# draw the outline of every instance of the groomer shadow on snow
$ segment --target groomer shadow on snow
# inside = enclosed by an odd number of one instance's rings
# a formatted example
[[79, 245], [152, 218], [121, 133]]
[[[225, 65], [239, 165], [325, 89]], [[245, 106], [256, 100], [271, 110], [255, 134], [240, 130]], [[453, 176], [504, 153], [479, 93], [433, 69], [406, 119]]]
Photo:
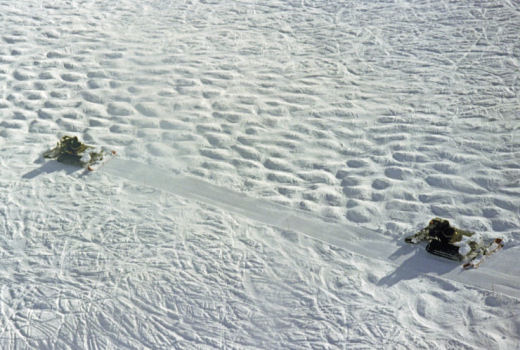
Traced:
[[55, 161], [46, 161], [43, 159], [39, 159], [34, 163], [38, 164], [42, 164], [42, 166], [31, 171], [23, 175], [22, 178], [27, 179], [32, 179], [42, 174], [47, 174], [60, 171], [64, 171], [68, 175], [78, 171], [82, 171], [83, 169], [76, 166], [66, 164]]
[[413, 246], [403, 243], [400, 248], [395, 251], [389, 258], [394, 261], [406, 255], [412, 253], [412, 255], [401, 263], [393, 272], [379, 280], [378, 285], [383, 286], [392, 286], [401, 281], [406, 280], [411, 280], [426, 274], [441, 276], [449, 272], [461, 265], [453, 261], [447, 260], [427, 253], [422, 246]]

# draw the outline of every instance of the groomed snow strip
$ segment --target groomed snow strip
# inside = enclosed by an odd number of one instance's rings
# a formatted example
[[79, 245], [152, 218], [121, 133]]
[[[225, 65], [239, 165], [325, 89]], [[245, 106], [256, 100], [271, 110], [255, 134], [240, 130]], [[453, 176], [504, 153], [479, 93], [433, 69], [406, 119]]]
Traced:
[[459, 264], [426, 254], [422, 246], [411, 246], [363, 227], [330, 222], [312, 213], [286, 207], [266, 200], [249, 197], [241, 193], [217, 186], [193, 177], [168, 173], [160, 168], [130, 160], [116, 158], [106, 164], [101, 171], [147, 186], [220, 208], [267, 225], [281, 229], [294, 231], [363, 256], [384, 261], [396, 267], [392, 274], [381, 279], [380, 285], [392, 285], [403, 279], [410, 279], [425, 276], [451, 280], [482, 289], [505, 294], [520, 299], [520, 265], [511, 263], [520, 255], [520, 247], [506, 248], [490, 258], [478, 269], [463, 271]]

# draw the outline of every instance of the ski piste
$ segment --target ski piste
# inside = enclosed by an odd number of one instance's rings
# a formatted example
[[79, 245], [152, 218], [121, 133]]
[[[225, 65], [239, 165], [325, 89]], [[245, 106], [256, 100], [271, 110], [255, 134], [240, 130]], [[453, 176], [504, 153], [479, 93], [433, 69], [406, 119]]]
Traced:
[[475, 269], [479, 267], [483, 261], [484, 261], [489, 257], [498, 251], [503, 248], [504, 244], [503, 240], [497, 237], [485, 250], [473, 258], [469, 261], [463, 264], [463, 269]]
[[285, 206], [267, 199], [253, 197], [241, 192], [213, 184], [199, 177], [186, 174], [187, 165], [179, 160], [167, 168], [120, 157], [115, 157], [104, 165], [100, 172], [136, 184], [156, 189], [158, 194], [162, 192], [182, 197], [243, 218], [269, 226], [281, 231], [290, 231], [345, 250], [357, 255], [385, 262], [394, 271], [387, 276], [425, 276], [429, 278], [453, 281], [475, 287], [508, 295], [520, 299], [520, 264], [510, 264], [520, 255], [520, 245], [503, 251], [478, 269], [473, 270], [469, 273], [462, 273], [461, 265], [446, 259], [437, 259], [429, 254], [408, 249], [403, 242], [390, 235], [385, 235], [361, 225], [332, 221], [315, 213]]

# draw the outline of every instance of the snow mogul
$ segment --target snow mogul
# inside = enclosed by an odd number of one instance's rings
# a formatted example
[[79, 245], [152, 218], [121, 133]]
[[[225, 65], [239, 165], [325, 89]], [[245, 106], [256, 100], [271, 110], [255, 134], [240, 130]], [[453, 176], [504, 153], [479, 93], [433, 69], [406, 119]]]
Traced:
[[426, 240], [428, 242], [426, 249], [429, 253], [457, 261], [465, 261], [464, 268], [477, 267], [485, 256], [489, 256], [497, 250], [503, 247], [502, 239], [496, 238], [492, 243], [484, 243], [482, 237], [478, 234], [451, 226], [448, 220], [437, 218], [433, 218], [427, 226], [415, 234], [405, 238], [405, 242], [415, 244]]

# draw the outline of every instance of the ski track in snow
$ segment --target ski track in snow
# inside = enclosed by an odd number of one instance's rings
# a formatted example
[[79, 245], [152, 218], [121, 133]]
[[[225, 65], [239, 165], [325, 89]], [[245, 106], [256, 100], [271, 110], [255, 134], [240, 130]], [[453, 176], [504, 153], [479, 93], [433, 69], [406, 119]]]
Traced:
[[[0, 1], [0, 320], [1, 349], [46, 348], [310, 349], [395, 348], [518, 349], [520, 321], [517, 281], [508, 281], [507, 272], [516, 277], [515, 253], [520, 245], [520, 97], [520, 6], [513, 1], [376, 1], [347, 2], [337, 1], [136, 1]], [[396, 242], [424, 225], [433, 216], [442, 216], [462, 227], [506, 239], [506, 249], [472, 274], [455, 274], [453, 265], [425, 255], [421, 248], [403, 246], [390, 256], [374, 257], [375, 252], [384, 252], [378, 242]], [[74, 134], [89, 143], [111, 147], [119, 152], [123, 178], [111, 177], [118, 160], [93, 175], [40, 158], [62, 134]], [[183, 191], [131, 172], [124, 160], [150, 165], [145, 175], [159, 168], [173, 178], [203, 180], [201, 190], [226, 189], [219, 204]], [[269, 222], [264, 212], [255, 218], [251, 209], [255, 203], [277, 203], [289, 213], [308, 212], [312, 218], [304, 228], [300, 220]], [[254, 203], [241, 213], [235, 204], [222, 205], [239, 192]], [[346, 227], [345, 235], [314, 232], [311, 227]]]

